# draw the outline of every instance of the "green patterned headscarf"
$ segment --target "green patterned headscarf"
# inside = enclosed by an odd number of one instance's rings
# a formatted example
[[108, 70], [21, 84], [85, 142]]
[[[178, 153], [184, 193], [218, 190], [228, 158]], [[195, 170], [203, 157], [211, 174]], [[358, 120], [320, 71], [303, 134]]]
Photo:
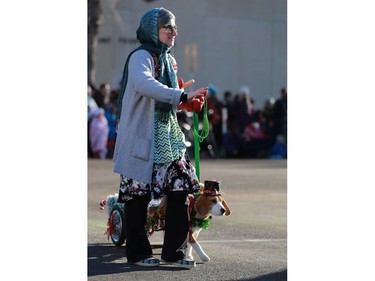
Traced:
[[[137, 38], [142, 45], [130, 53], [126, 61], [124, 68], [118, 104], [117, 123], [120, 119], [122, 106], [122, 102], [128, 79], [128, 64], [131, 56], [136, 50], [144, 49], [154, 54], [158, 59], [159, 69], [160, 67], [159, 82], [176, 89], [178, 86], [177, 78], [170, 60], [169, 55], [173, 47], [170, 47], [160, 41], [158, 37], [158, 19], [160, 11], [166, 9], [162, 8], [154, 8], [144, 14], [141, 19], [140, 24], [137, 30]], [[158, 106], [167, 112], [172, 108], [170, 104], [158, 102]]]

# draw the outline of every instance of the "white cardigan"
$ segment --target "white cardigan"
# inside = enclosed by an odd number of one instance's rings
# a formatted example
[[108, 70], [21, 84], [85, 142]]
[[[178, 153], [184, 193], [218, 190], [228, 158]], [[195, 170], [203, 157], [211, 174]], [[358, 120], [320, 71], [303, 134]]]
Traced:
[[155, 72], [153, 59], [149, 52], [145, 50], [138, 50], [131, 55], [128, 66], [128, 79], [122, 103], [122, 108], [121, 117], [119, 122], [118, 131], [113, 159], [114, 163], [114, 172], [141, 182], [151, 184], [152, 177], [154, 150], [154, 114], [155, 100], [171, 104], [173, 108], [174, 112], [176, 112], [183, 90], [170, 88], [155, 79]]

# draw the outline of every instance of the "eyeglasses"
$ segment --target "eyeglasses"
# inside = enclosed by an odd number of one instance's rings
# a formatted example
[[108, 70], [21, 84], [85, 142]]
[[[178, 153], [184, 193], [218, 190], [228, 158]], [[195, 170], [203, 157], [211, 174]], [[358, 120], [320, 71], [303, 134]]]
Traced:
[[168, 26], [164, 26], [162, 27], [168, 29], [166, 30], [168, 34], [173, 34], [174, 31], [177, 35], [178, 31], [177, 26], [167, 25]]

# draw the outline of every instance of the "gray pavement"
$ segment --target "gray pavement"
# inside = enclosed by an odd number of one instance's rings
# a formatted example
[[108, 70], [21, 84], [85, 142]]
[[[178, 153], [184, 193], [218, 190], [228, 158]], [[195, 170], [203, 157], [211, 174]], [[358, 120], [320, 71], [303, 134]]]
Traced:
[[[197, 262], [197, 267], [191, 270], [178, 269], [166, 264], [156, 268], [145, 268], [128, 265], [124, 256], [125, 246], [115, 247], [104, 234], [106, 228], [107, 210], [99, 211], [99, 202], [109, 194], [118, 193], [119, 175], [112, 173], [113, 163], [109, 160], [88, 160], [88, 280], [161, 280], [255, 280], [260, 281], [273, 280], [287, 280], [287, 160], [228, 160], [201, 160], [201, 179], [215, 179], [221, 181], [221, 187], [225, 194], [225, 198], [231, 208], [232, 214], [228, 217], [214, 217], [211, 228], [207, 230], [202, 230], [198, 240], [211, 259], [208, 263], [202, 263], [194, 252], [194, 256]], [[150, 240], [155, 256], [160, 258], [163, 237], [162, 231], [151, 236]]]

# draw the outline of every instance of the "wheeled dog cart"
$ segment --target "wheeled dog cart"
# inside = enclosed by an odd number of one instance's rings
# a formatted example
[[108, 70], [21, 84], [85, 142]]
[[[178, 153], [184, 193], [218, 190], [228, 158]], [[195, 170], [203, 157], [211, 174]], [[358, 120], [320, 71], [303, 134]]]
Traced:
[[114, 245], [119, 247], [120, 246], [124, 243], [126, 239], [125, 224], [125, 218], [124, 213], [125, 203], [116, 203], [112, 210], [110, 211], [108, 220], [107, 225], [107, 230], [106, 234], [110, 237]]
[[[114, 195], [110, 195], [104, 200], [100, 201], [100, 208], [104, 210], [104, 206], [107, 206], [108, 210], [108, 214], [107, 229], [105, 233], [109, 241], [109, 237], [115, 246], [122, 246], [126, 239], [125, 224], [126, 224], [125, 209], [125, 203], [118, 203], [118, 195], [116, 194]], [[155, 203], [150, 203], [148, 207], [148, 213], [145, 228], [147, 232], [148, 236], [150, 236], [156, 231], [164, 230], [165, 207], [160, 206], [160, 201]]]

